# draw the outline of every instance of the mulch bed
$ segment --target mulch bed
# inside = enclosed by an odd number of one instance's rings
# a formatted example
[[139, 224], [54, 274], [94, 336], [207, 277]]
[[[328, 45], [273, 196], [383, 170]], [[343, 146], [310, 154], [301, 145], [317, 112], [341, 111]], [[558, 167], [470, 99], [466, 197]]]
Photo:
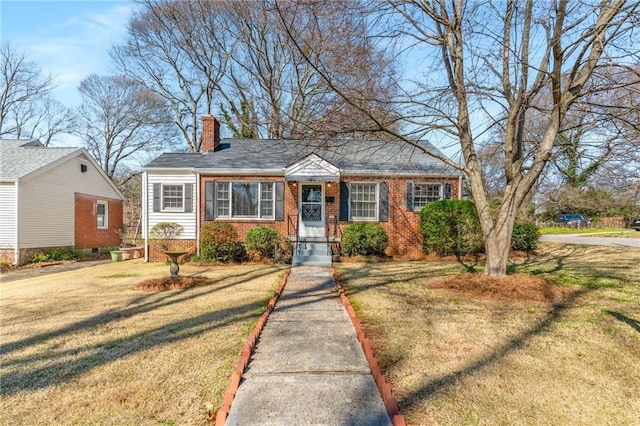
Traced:
[[137, 284], [136, 286], [136, 290], [143, 291], [159, 291], [170, 290], [185, 289], [209, 285], [212, 281], [208, 278], [203, 276], [180, 276], [180, 275], [175, 278], [168, 276], [160, 278], [156, 278], [148, 279]]
[[449, 290], [470, 298], [483, 299], [533, 301], [551, 303], [558, 303], [565, 299], [572, 290], [550, 283], [545, 278], [524, 274], [515, 274], [500, 278], [488, 277], [481, 274], [464, 273], [453, 277], [432, 282], [429, 287]]

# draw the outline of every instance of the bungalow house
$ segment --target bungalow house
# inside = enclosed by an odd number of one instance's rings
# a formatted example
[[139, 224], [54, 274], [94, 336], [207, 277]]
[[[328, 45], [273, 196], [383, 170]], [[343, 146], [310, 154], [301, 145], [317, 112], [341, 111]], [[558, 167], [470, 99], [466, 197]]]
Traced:
[[12, 139], [0, 139], [0, 261], [15, 264], [24, 263], [34, 252], [56, 247], [96, 248], [119, 245], [122, 226], [122, 211], [124, 197], [84, 148], [56, 148], [44, 147], [38, 140]]
[[143, 235], [147, 244], [146, 260], [165, 260], [158, 248], [148, 244], [152, 227], [159, 222], [175, 222], [182, 225], [181, 245], [197, 252], [201, 226], [211, 222], [228, 222], [235, 226], [242, 240], [248, 229], [261, 225], [272, 227], [295, 244], [294, 264], [330, 263], [331, 254], [339, 250], [343, 227], [353, 222], [376, 222], [389, 233], [389, 255], [419, 256], [422, 249], [422, 240], [419, 230], [419, 212], [427, 202], [448, 198], [462, 198], [462, 176], [460, 172], [426, 155], [407, 143], [372, 141], [334, 141], [330, 143], [314, 141], [246, 139], [219, 139], [219, 122], [209, 115], [203, 118], [202, 153], [164, 153], [143, 168]]

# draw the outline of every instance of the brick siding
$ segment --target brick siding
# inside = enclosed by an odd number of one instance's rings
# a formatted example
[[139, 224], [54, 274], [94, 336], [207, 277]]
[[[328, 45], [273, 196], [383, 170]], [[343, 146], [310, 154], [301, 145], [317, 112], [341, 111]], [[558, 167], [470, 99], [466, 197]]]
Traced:
[[[422, 183], [450, 183], [452, 187], [452, 198], [458, 198], [459, 188], [459, 182], [457, 178], [425, 178], [415, 179], [393, 178], [350, 177], [342, 175], [341, 179], [346, 182], [369, 182], [373, 183], [386, 182], [389, 187], [389, 216], [387, 222], [378, 222], [387, 232], [389, 236], [389, 246], [387, 250], [387, 255], [419, 258], [422, 254], [422, 237], [419, 230], [419, 211], [406, 211], [406, 184], [409, 180]], [[294, 235], [294, 227], [297, 222], [298, 208], [298, 182], [286, 182], [284, 197], [284, 221], [249, 219], [215, 219], [215, 221], [232, 223], [238, 232], [240, 241], [243, 241], [248, 230], [257, 226], [265, 226], [275, 229], [284, 237]], [[337, 181], [325, 184], [325, 197], [333, 197], [333, 202], [326, 202], [325, 213], [327, 217], [332, 215], [339, 219], [340, 199], [340, 185]], [[272, 182], [281, 181], [282, 177], [264, 176], [250, 176], [246, 177], [230, 176], [201, 176], [199, 185], [204, 189], [206, 181], [253, 181]], [[159, 247], [152, 244], [149, 247], [149, 261], [165, 261], [166, 258]], [[192, 255], [196, 253], [197, 245], [196, 240], [176, 240], [176, 245], [190, 250]], [[200, 217], [204, 219], [205, 191], [200, 190]], [[339, 237], [344, 227], [353, 222], [347, 221], [339, 221]], [[202, 220], [202, 224], [213, 222]], [[293, 225], [288, 224], [290, 217]], [[186, 256], [181, 259], [186, 260], [190, 256]], [[332, 234], [334, 229], [329, 229]]]
[[[121, 234], [123, 227], [123, 201], [85, 194], [75, 193], [75, 246], [78, 248], [89, 248], [116, 247], [121, 244]], [[108, 204], [108, 229], [98, 229], [97, 224], [97, 201], [106, 201]]]

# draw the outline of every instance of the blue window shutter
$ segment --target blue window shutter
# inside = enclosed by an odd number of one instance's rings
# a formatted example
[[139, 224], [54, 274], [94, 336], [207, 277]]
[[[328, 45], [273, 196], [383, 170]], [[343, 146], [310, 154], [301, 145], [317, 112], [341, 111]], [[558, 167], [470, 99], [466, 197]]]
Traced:
[[350, 221], [349, 209], [350, 189], [349, 183], [345, 182], [340, 182], [340, 195], [339, 218], [340, 221]]
[[452, 197], [452, 184], [450, 183], [445, 183], [444, 186], [444, 199], [451, 199]]
[[215, 187], [215, 181], [205, 181], [205, 215], [204, 220], [206, 221], [215, 220], [215, 212], [214, 208], [215, 202], [214, 203]]
[[409, 211], [413, 211], [414, 209], [414, 197], [413, 182], [411, 181], [407, 181], [406, 184], [406, 210]]
[[387, 222], [389, 218], [389, 190], [388, 185], [385, 181], [379, 184], [379, 198], [380, 196], [379, 205], [379, 222]]
[[185, 205], [184, 206], [184, 211], [185, 213], [189, 213], [193, 212], [193, 184], [185, 184], [184, 187], [184, 194], [185, 192], [184, 201]]
[[280, 181], [275, 183], [275, 221], [284, 221], [284, 182]]
[[153, 212], [159, 212], [161, 209], [161, 194], [162, 188], [160, 183], [154, 183], [153, 186]]

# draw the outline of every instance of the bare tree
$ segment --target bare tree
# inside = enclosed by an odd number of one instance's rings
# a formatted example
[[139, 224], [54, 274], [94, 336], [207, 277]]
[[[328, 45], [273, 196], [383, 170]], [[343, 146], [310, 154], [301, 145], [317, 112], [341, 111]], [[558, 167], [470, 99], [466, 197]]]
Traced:
[[158, 150], [172, 142], [173, 130], [169, 109], [161, 97], [124, 76], [103, 76], [91, 75], [82, 81], [79, 88], [83, 100], [78, 112], [85, 126], [79, 133], [89, 151], [98, 162], [109, 177], [113, 178], [116, 174], [119, 165], [126, 160], [130, 160], [147, 152]]
[[[236, 134], [267, 138], [299, 138], [327, 134], [333, 135], [365, 128], [369, 118], [335, 94], [290, 41], [271, 0], [253, 2], [250, 7], [242, 1], [216, 2], [197, 0], [186, 2], [171, 0], [151, 1], [140, 1], [142, 7], [129, 23], [129, 38], [124, 44], [113, 49], [112, 55], [122, 72], [164, 97], [172, 106], [176, 121], [181, 130], [190, 151], [199, 151], [199, 116], [219, 107], [219, 115]], [[342, 66], [343, 74], [353, 80], [358, 79], [360, 90], [376, 92], [378, 98], [389, 79], [383, 78], [390, 72], [389, 61], [361, 37], [366, 30], [364, 8], [360, 3], [323, 1], [305, 3], [299, 7], [292, 2], [288, 13], [294, 13], [302, 19], [321, 20], [331, 31], [325, 32], [311, 26], [300, 26], [295, 32], [305, 34], [305, 40], [313, 46], [306, 49], [319, 59], [321, 55]], [[378, 117], [390, 116], [388, 109], [382, 114], [383, 104], [367, 106], [378, 111]]]
[[73, 112], [58, 102], [52, 99], [51, 92], [55, 86], [51, 77], [44, 75], [38, 66], [33, 62], [29, 61], [25, 53], [21, 53], [13, 49], [8, 43], [0, 46], [0, 137], [31, 138], [39, 139], [46, 146], [59, 135], [72, 133], [76, 123]]
[[129, 36], [125, 43], [114, 47], [111, 55], [121, 72], [164, 98], [171, 107], [174, 121], [180, 130], [188, 150], [192, 152], [200, 151], [200, 116], [213, 113], [214, 93], [224, 74], [225, 65], [228, 60], [223, 47], [228, 43], [222, 38], [226, 33], [222, 30], [226, 18], [220, 10], [224, 3], [199, 0], [185, 2], [169, 0], [140, 0], [141, 8], [131, 19], [128, 25]]
[[[506, 274], [512, 232], [517, 213], [552, 156], [559, 131], [569, 110], [586, 93], [594, 71], [603, 63], [610, 65], [627, 61], [628, 55], [637, 53], [638, 39], [633, 27], [637, 25], [638, 1], [603, 0], [593, 4], [557, 0], [550, 6], [548, 2], [468, 2], [461, 0], [390, 0], [370, 19], [381, 28], [379, 42], [389, 41], [388, 47], [402, 60], [409, 60], [414, 66], [409, 77], [397, 84], [405, 90], [394, 103], [403, 123], [402, 133], [378, 121], [381, 130], [464, 172], [467, 176], [481, 222], [487, 256], [485, 274], [498, 277]], [[504, 190], [497, 212], [491, 212], [477, 148], [497, 127], [502, 135]], [[542, 138], [531, 145], [524, 144], [524, 133], [530, 109], [544, 88], [552, 94], [551, 113], [543, 126]], [[458, 165], [443, 155], [429, 151], [417, 144], [416, 140], [425, 137], [443, 142], [458, 141], [464, 164]], [[316, 66], [334, 90], [355, 107], [359, 107], [359, 98], [353, 95], [354, 89], [339, 78], [328, 65]], [[297, 21], [283, 13], [282, 18], [289, 28], [295, 28]], [[298, 41], [299, 50], [304, 53], [304, 45]]]

